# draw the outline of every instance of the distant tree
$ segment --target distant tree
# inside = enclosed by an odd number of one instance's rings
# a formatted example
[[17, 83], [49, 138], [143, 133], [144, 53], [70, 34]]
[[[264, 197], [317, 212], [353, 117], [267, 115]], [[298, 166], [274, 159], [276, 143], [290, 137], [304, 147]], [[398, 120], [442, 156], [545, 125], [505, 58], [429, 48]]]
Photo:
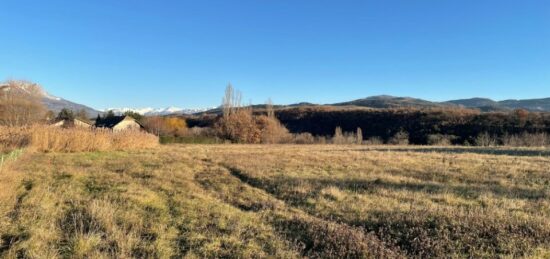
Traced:
[[231, 83], [229, 83], [226, 88], [224, 96], [222, 100], [222, 104], [223, 116], [228, 116], [232, 113], [233, 113], [239, 108], [240, 108], [242, 100], [242, 94], [234, 89]]
[[75, 115], [72, 110], [66, 109], [68, 108], [63, 108], [58, 114], [56, 119], [59, 120], [73, 120], [75, 117]]
[[356, 143], [358, 144], [362, 144], [363, 140], [363, 136], [362, 129], [359, 127], [358, 126], [356, 133]]
[[104, 115], [104, 118], [111, 118], [116, 116], [113, 110], [111, 110], [107, 111]]
[[475, 145], [480, 146], [486, 147], [489, 146], [494, 146], [498, 143], [497, 142], [494, 136], [492, 136], [487, 132], [483, 132], [476, 137], [475, 141]]
[[146, 130], [150, 133], [154, 134], [158, 136], [162, 136], [168, 134], [169, 130], [163, 118], [159, 116], [154, 116], [152, 117], [145, 117], [142, 121], [142, 123]]
[[345, 138], [342, 131], [341, 127], [337, 126], [339, 127], [336, 127], [334, 135], [332, 139], [332, 143], [335, 144], [344, 144], [345, 142]]
[[269, 98], [266, 103], [266, 112], [268, 117], [271, 118], [275, 118], [275, 114], [272, 100], [270, 99], [272, 98]]
[[169, 134], [173, 135], [174, 136], [183, 136], [187, 134], [188, 130], [186, 122], [184, 119], [175, 117], [170, 117], [172, 118], [165, 118], [164, 120], [165, 126]]
[[53, 121], [56, 117], [55, 113], [52, 111], [50, 110], [46, 112], [45, 118], [47, 122], [49, 122]]
[[142, 121], [144, 117], [144, 116], [136, 112], [132, 111], [127, 111], [123, 114], [126, 116], [127, 116], [131, 117], [138, 121]]
[[267, 111], [267, 115], [254, 115], [252, 105], [245, 107], [241, 107], [242, 94], [234, 89], [230, 83], [226, 88], [222, 103], [223, 115], [216, 120], [213, 128], [215, 133], [218, 137], [238, 143], [280, 143], [290, 141], [291, 137], [288, 131], [275, 116], [272, 103], [268, 101], [266, 107]]
[[409, 135], [405, 130], [401, 129], [401, 130], [394, 135], [394, 136], [389, 139], [388, 144], [397, 145], [408, 145], [409, 143]]
[[16, 80], [10, 80], [0, 85], [0, 125], [9, 126], [21, 126], [39, 122], [44, 120], [46, 114], [46, 110], [41, 100], [41, 96], [42, 90], [40, 86], [31, 82]]
[[524, 127], [526, 123], [529, 116], [529, 111], [525, 109], [515, 109], [514, 112], [518, 121], [518, 123], [520, 127]]
[[89, 116], [86, 110], [84, 109], [80, 109], [75, 115], [75, 117], [81, 120], [87, 121], [88, 119], [89, 121]]
[[273, 117], [262, 115], [258, 115], [260, 116], [255, 116], [256, 127], [260, 130], [260, 142], [266, 144], [286, 143], [291, 141], [292, 137], [287, 128], [282, 125], [279, 120], [278, 120], [272, 115]]

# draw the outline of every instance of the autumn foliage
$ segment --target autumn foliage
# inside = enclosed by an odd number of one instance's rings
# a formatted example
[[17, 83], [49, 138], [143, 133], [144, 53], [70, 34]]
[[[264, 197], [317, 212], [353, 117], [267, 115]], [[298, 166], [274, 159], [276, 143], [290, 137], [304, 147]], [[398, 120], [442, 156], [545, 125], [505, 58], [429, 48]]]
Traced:
[[176, 117], [164, 117], [157, 116], [153, 117], [147, 117], [142, 120], [143, 125], [147, 131], [158, 136], [174, 136], [178, 137], [188, 135], [188, 130], [186, 122], [184, 119]]
[[279, 121], [275, 116], [271, 103], [268, 100], [266, 114], [255, 115], [250, 107], [242, 108], [240, 102], [241, 96], [238, 92], [236, 93], [231, 85], [228, 85], [224, 96], [222, 105], [223, 109], [223, 115], [218, 118], [214, 125], [214, 129], [218, 136], [223, 139], [229, 140], [236, 143], [250, 143], [255, 144], [260, 143], [271, 144], [288, 142], [291, 137], [288, 131]]

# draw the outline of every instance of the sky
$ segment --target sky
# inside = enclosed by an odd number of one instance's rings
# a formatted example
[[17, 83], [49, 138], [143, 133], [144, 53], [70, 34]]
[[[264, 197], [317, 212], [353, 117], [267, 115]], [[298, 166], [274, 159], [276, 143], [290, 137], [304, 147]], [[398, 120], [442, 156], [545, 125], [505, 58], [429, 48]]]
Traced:
[[99, 109], [121, 107], [159, 107], [175, 106], [187, 108], [213, 107], [220, 104], [224, 89], [229, 82], [243, 93], [244, 102], [263, 103], [270, 97], [276, 104], [289, 104], [298, 102], [331, 103], [352, 100], [380, 94], [415, 97], [436, 101], [474, 97], [487, 97], [500, 100], [550, 97], [550, 1], [546, 0], [348, 0], [192, 0], [124, 0], [52, 1], [2, 0], [0, 4], [0, 79], [25, 79], [39, 83], [52, 94]]

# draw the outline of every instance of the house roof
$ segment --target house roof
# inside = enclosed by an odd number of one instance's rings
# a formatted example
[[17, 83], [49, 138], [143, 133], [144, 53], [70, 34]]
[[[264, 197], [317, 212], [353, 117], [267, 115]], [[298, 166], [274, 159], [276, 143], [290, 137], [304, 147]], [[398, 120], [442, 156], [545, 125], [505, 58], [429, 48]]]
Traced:
[[92, 125], [92, 123], [91, 122], [76, 118], [72, 119], [74, 120], [66, 119], [57, 119], [52, 123], [55, 124], [56, 124], [60, 122], [70, 122], [74, 123], [74, 122], [78, 121], [85, 124]]
[[133, 118], [129, 116], [110, 116], [112, 117], [102, 118], [98, 119], [95, 124], [95, 127], [104, 128], [113, 128], [118, 124], [124, 120], [131, 120], [135, 122], [141, 126], [139, 127], [143, 127], [142, 125]]
[[112, 128], [114, 127], [126, 118], [128, 116], [110, 116], [112, 117], [102, 118], [97, 120], [95, 124], [96, 127], [108, 128]]
[[74, 121], [78, 121], [89, 125], [93, 125], [92, 124], [89, 120], [85, 120], [77, 118], [75, 118]]

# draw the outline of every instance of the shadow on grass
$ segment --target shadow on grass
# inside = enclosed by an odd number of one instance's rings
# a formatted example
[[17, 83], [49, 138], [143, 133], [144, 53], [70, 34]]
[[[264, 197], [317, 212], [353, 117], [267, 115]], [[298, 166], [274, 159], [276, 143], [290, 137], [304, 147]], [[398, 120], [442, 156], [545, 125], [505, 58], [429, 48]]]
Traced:
[[[407, 182], [392, 182], [381, 179], [368, 180], [358, 179], [299, 179], [295, 178], [279, 177], [275, 179], [257, 179], [236, 168], [229, 168], [232, 175], [256, 188], [262, 189], [267, 192], [294, 205], [302, 205], [309, 198], [314, 198], [319, 196], [322, 189], [332, 186], [336, 187], [340, 189], [358, 193], [373, 193], [380, 189], [394, 190], [397, 191], [403, 190], [415, 192], [422, 192], [432, 194], [451, 193], [461, 197], [472, 199], [478, 198], [481, 195], [490, 193], [497, 196], [515, 199], [519, 199], [538, 200], [547, 198], [547, 193], [543, 190], [533, 189], [511, 186], [509, 187], [500, 185], [495, 183], [491, 185], [465, 185], [445, 184], [434, 182], [421, 183]], [[301, 187], [307, 187], [313, 191], [305, 193], [299, 193], [291, 191]]]
[[365, 151], [383, 151], [402, 152], [425, 153], [440, 153], [463, 154], [468, 153], [488, 155], [496, 155], [519, 156], [526, 156], [530, 157], [537, 156], [550, 156], [550, 150], [546, 149], [544, 150], [512, 149], [508, 149], [485, 147], [476, 147], [472, 148], [464, 147], [424, 147], [416, 148], [418, 147], [404, 148], [396, 148], [390, 147], [386, 148], [380, 147], [374, 147], [376, 148], [358, 149]]
[[408, 212], [391, 213], [385, 212], [371, 212], [371, 217], [365, 221], [350, 222], [350, 224], [360, 226], [376, 233], [380, 239], [392, 243], [407, 252], [413, 257], [424, 258], [446, 258], [465, 257], [474, 258], [499, 257], [523, 257], [535, 248], [544, 244], [548, 244], [550, 236], [550, 229], [539, 222], [520, 220], [511, 217], [500, 218], [488, 213], [480, 212], [462, 214], [454, 212], [434, 212], [418, 210], [412, 210]]

